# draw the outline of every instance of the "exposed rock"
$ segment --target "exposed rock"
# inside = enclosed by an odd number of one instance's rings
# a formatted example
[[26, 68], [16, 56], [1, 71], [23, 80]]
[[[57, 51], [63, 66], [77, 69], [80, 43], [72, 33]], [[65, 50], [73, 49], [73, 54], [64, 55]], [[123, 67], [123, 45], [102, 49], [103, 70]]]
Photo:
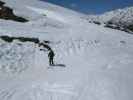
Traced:
[[5, 3], [0, 1], [0, 18], [2, 19], [9, 20], [13, 20], [19, 22], [27, 22], [28, 20], [24, 18], [17, 16], [14, 14], [12, 9], [6, 6], [4, 6]]
[[12, 40], [17, 40], [21, 42], [31, 42], [37, 44], [38, 44], [39, 48], [40, 46], [44, 46], [42, 47], [48, 49], [46, 50], [51, 50], [51, 47], [47, 44], [51, 42], [50, 41], [46, 41], [44, 40], [43, 42], [39, 42], [41, 41], [37, 38], [32, 37], [34, 38], [31, 37], [13, 37], [5, 35], [2, 36], [0, 36], [0, 39], [5, 40], [3, 41], [10, 43], [14, 41]]
[[127, 25], [127, 29], [130, 29], [128, 30], [133, 31], [133, 24], [128, 26]]
[[99, 15], [90, 15], [86, 18], [90, 23], [94, 23], [99, 25], [101, 24], [106, 26], [104, 27], [108, 27], [110, 28], [119, 30], [124, 31], [129, 33], [133, 33], [133, 7], [126, 7], [128, 8], [118, 9], [113, 11], [107, 12], [103, 14]]
[[10, 37], [6, 35], [2, 35], [4, 36], [0, 36], [1, 39], [7, 42], [12, 42], [14, 40], [19, 40], [21, 42], [28, 42], [39, 43], [39, 39], [38, 38], [34, 38], [24, 37]]
[[3, 6], [5, 3], [1, 1], [0, 2], [0, 6]]

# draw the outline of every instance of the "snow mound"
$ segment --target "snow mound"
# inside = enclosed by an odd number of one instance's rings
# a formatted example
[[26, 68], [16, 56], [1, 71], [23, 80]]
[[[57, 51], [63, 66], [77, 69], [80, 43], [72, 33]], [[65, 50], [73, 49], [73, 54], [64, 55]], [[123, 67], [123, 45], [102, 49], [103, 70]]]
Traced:
[[1, 40], [0, 47], [0, 71], [4, 74], [8, 73], [9, 75], [9, 73], [14, 74], [20, 73], [22, 72], [32, 65], [33, 65], [34, 59], [32, 60], [30, 59], [34, 58], [35, 50], [34, 45], [30, 43], [18, 43], [20, 42], [7, 43]]

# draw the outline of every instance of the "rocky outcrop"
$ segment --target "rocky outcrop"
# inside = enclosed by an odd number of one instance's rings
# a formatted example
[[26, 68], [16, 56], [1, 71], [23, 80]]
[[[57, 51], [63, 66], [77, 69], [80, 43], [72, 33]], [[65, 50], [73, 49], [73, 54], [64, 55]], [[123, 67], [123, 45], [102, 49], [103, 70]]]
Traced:
[[0, 6], [3, 6], [5, 3], [1, 1], [0, 2]]
[[28, 22], [28, 20], [24, 18], [17, 16], [13, 13], [13, 9], [9, 8], [11, 7], [4, 6], [5, 3], [1, 1], [0, 2], [0, 19], [11, 20], [19, 22]]
[[48, 44], [50, 43], [50, 41], [46, 41], [44, 40], [43, 42], [39, 42], [41, 41], [37, 38], [31, 37], [13, 37], [5, 35], [1, 35], [3, 36], [0, 36], [0, 39], [6, 42], [10, 43], [14, 41], [15, 40], [17, 40], [21, 42], [31, 42], [37, 44], [38, 44], [39, 48], [41, 45], [42, 47], [48, 49], [46, 50], [51, 50], [51, 48]]
[[17, 40], [21, 42], [31, 42], [39, 44], [39, 42], [40, 42], [38, 38], [34, 38], [26, 37], [13, 37], [5, 35], [1, 36], [0, 35], [0, 39], [4, 40], [6, 42], [13, 42], [13, 40]]
[[94, 23], [99, 25], [101, 24], [105, 26], [105, 27], [109, 27], [110, 28], [119, 30], [124, 31], [129, 33], [133, 33], [133, 7], [129, 7], [121, 9], [120, 9], [104, 13], [105, 14], [99, 15], [90, 15], [86, 18], [90, 23]]

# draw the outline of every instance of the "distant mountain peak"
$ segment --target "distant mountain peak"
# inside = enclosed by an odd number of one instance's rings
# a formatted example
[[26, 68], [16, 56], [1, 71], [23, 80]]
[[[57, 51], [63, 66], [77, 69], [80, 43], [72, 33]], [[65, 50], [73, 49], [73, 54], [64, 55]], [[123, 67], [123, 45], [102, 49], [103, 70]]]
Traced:
[[[112, 27], [113, 24], [113, 26], [116, 25], [116, 27], [122, 27], [121, 28], [121, 29], [119, 28], [118, 29], [123, 30], [123, 28], [125, 28], [129, 27], [133, 25], [133, 7], [127, 7], [123, 9], [118, 9], [113, 11], [107, 12], [101, 15], [89, 15], [87, 18], [88, 21], [92, 23], [93, 21], [94, 23], [107, 24], [104, 26], [108, 26]], [[131, 31], [133, 30], [133, 29], [128, 29]], [[118, 28], [116, 28], [114, 28], [116, 29]]]

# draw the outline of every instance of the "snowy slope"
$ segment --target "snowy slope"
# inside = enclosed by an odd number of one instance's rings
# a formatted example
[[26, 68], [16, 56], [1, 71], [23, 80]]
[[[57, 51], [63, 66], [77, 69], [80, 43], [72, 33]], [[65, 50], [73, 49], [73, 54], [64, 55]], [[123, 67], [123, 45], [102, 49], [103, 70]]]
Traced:
[[106, 22], [111, 20], [115, 22], [113, 23], [118, 23], [125, 24], [129, 25], [133, 23], [133, 7], [126, 7], [128, 8], [121, 9], [107, 13], [106, 13], [100, 17], [102, 18], [100, 19], [104, 19], [105, 23]]
[[105, 24], [105, 26], [116, 29], [126, 31], [131, 33], [132, 30], [133, 32], [132, 28], [133, 22], [133, 7], [126, 7], [128, 8], [120, 9], [116, 10], [104, 13], [105, 14], [97, 15], [90, 15], [84, 19], [87, 19], [88, 21], [93, 23], [93, 22], [97, 24], [97, 23], [99, 24], [103, 24], [101, 25]]
[[[8, 20], [0, 20], [0, 35], [18, 36], [33, 37], [39, 38], [41, 41], [46, 40], [50, 41], [50, 46], [54, 51], [56, 55], [54, 61], [55, 59], [56, 66], [52, 67], [49, 66], [48, 61], [47, 52], [40, 51], [40, 47], [36, 44], [30, 42], [26, 42], [14, 41], [12, 43], [8, 43], [0, 39], [0, 100], [132, 100], [133, 98], [132, 94], [133, 90], [132, 83], [133, 85], [133, 67], [132, 69], [133, 61], [133, 36], [124, 32], [110, 29], [90, 23], [86, 20], [81, 18], [86, 15], [83, 15], [75, 12], [61, 7], [37, 0], [1, 0], [7, 3], [5, 4], [14, 9], [14, 12], [18, 15], [30, 20], [26, 23], [21, 23]], [[58, 66], [63, 64], [67, 66], [65, 67]]]
[[113, 23], [118, 23], [118, 21], [122, 23], [128, 24], [132, 24], [133, 20], [133, 7], [126, 7], [128, 8], [120, 9], [116, 10], [104, 13], [105, 14], [98, 15], [94, 16], [96, 15], [89, 15], [88, 20], [92, 21], [90, 20], [96, 20], [102, 23], [106, 23], [111, 20], [115, 22]]

